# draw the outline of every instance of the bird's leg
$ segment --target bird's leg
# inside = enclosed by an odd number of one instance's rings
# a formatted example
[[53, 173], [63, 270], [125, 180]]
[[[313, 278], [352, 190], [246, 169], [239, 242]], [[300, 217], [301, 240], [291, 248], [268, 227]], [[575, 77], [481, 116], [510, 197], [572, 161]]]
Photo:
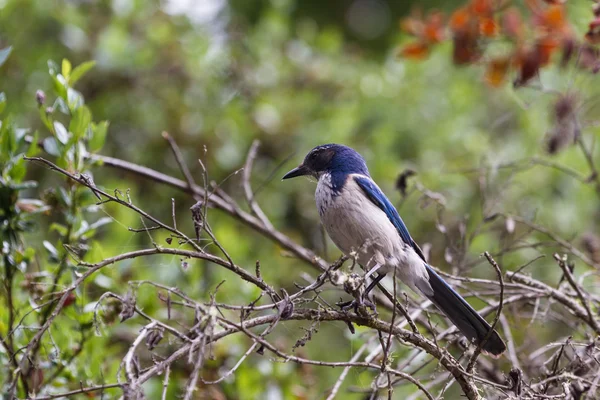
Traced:
[[[368, 300], [368, 295], [377, 284], [385, 277], [385, 273], [378, 273], [371, 283], [367, 286], [365, 291], [362, 293], [363, 303], [365, 298], [374, 306], [372, 307], [375, 311], [375, 305]], [[366, 273], [364, 277], [365, 283], [369, 277], [379, 270], [382, 266], [381, 264], [377, 263]]]
[[374, 273], [378, 271], [382, 266], [381, 264], [377, 263], [370, 269], [367, 272], [364, 276], [365, 281]]
[[377, 277], [375, 277], [367, 287], [364, 293], [364, 296], [367, 296], [373, 289], [386, 275], [387, 274], [383, 274], [379, 273]]

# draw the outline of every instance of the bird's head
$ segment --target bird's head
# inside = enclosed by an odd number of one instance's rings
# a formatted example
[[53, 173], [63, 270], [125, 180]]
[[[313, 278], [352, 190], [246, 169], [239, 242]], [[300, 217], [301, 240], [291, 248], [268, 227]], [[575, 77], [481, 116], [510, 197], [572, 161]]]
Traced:
[[325, 144], [313, 148], [306, 156], [302, 164], [285, 174], [282, 179], [288, 179], [300, 176], [304, 176], [308, 175], [319, 179], [324, 173], [340, 173], [369, 175], [365, 161], [360, 154], [351, 148], [343, 145], [333, 144]]

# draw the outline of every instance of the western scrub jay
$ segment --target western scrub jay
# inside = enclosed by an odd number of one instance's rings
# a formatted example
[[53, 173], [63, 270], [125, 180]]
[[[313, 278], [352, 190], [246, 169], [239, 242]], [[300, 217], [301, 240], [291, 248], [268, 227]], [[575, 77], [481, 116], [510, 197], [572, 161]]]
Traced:
[[[477, 344], [481, 343], [491, 328], [487, 321], [482, 317], [428, 265], [421, 250], [412, 238], [397, 211], [370, 176], [366, 163], [359, 153], [346, 146], [335, 144], [326, 144], [314, 148], [306, 156], [302, 164], [287, 173], [283, 179], [309, 175], [318, 179], [315, 196], [317, 208], [322, 222], [332, 240], [341, 251], [349, 256], [353, 255], [369, 276], [377, 270], [379, 275], [367, 289], [366, 293], [387, 273], [395, 268], [397, 277], [415, 292], [423, 295], [435, 304], [468, 339]], [[507, 347], [495, 330], [484, 345], [483, 350], [493, 355], [501, 355]]]

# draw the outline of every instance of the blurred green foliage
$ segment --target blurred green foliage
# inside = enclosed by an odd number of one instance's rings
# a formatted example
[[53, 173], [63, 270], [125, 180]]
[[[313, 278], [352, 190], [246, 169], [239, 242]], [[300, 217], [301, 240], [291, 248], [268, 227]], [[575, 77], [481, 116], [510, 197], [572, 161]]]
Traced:
[[[138, 216], [113, 204], [98, 206], [92, 192], [22, 159], [22, 154], [37, 154], [37, 139], [65, 170], [90, 175], [100, 188], [128, 190], [132, 200], [150, 214], [168, 221], [171, 217], [170, 198], [175, 198], [179, 228], [193, 233], [189, 209], [194, 200], [179, 191], [85, 161], [82, 155], [88, 151], [125, 159], [179, 177], [179, 168], [160, 132], [167, 131], [177, 140], [197, 181], [202, 181], [197, 158], [206, 163], [209, 175], [233, 196], [241, 199], [240, 176], [230, 174], [242, 166], [251, 142], [258, 138], [262, 143], [252, 176], [258, 200], [277, 228], [333, 261], [339, 252], [323, 239], [313, 201], [313, 183], [281, 183], [278, 177], [315, 145], [337, 141], [354, 147], [366, 157], [372, 175], [395, 202], [417, 243], [432, 243], [430, 258], [435, 266], [475, 276], [495, 276], [477, 257], [483, 251], [498, 251], [505, 234], [501, 221], [478, 235], [463, 261], [448, 257], [448, 249], [459, 243], [448, 243], [438, 227], [457, 232], [463, 219], [468, 233], [493, 213], [512, 213], [531, 218], [575, 244], [584, 232], [599, 233], [598, 192], [557, 169], [537, 165], [517, 172], [499, 166], [535, 156], [547, 161], [543, 137], [553, 127], [552, 106], [558, 92], [572, 91], [582, 100], [583, 140], [592, 144], [598, 134], [598, 78], [572, 69], [549, 69], [541, 75], [542, 88], [492, 90], [482, 84], [482, 71], [475, 66], [459, 70], [451, 65], [450, 48], [443, 44], [422, 64], [396, 59], [393, 46], [407, 40], [396, 31], [396, 19], [411, 8], [405, 6], [388, 8], [389, 25], [377, 38], [357, 37], [340, 3], [322, 15], [316, 3], [287, 0], [264, 1], [250, 9], [244, 1], [210, 1], [204, 6], [188, 1], [97, 0], [87, 1], [0, 0], [0, 49], [11, 47], [13, 52], [0, 50], [1, 194], [3, 255], [19, 255], [3, 261], [4, 277], [19, 292], [16, 319], [51, 295], [51, 282], [66, 286], [78, 269], [66, 248], [89, 262], [152, 245], [147, 234], [133, 234], [127, 227], [142, 228]], [[129, 260], [99, 271], [53, 326], [53, 343], [44, 343], [38, 362], [56, 391], [114, 380], [120, 361], [142, 322], [134, 318], [122, 324], [113, 322], [115, 311], [107, 310], [99, 337], [92, 326], [92, 308], [105, 290], [125, 295], [130, 280], [151, 280], [179, 288], [196, 299], [206, 298], [219, 282], [226, 280], [216, 299], [246, 305], [258, 295], [257, 288], [240, 282], [224, 269], [198, 261], [187, 266], [176, 256]], [[339, 376], [337, 370], [270, 362], [266, 356], [252, 354], [236, 373], [207, 396], [245, 399], [264, 398], [320, 398]], [[237, 263], [250, 271], [259, 259], [266, 282], [293, 291], [295, 282], [305, 284], [304, 273], [314, 276], [314, 270], [282, 254], [279, 248], [227, 216], [212, 210], [208, 215], [217, 237]], [[295, 353], [330, 361], [346, 360], [362, 343], [360, 334], [350, 335], [345, 326], [323, 324], [310, 342]], [[202, 376], [213, 380], [245, 352], [250, 342], [239, 335], [219, 343]], [[568, 148], [550, 160], [589, 175], [588, 163], [577, 147]], [[275, 335], [277, 344], [288, 349], [304, 334], [301, 324], [286, 322]], [[156, 290], [138, 291], [138, 305], [148, 313], [165, 314]], [[552, 285], [561, 273], [551, 260], [536, 263], [529, 271]], [[530, 248], [501, 258], [504, 269], [514, 269], [539, 254]], [[403, 199], [393, 187], [397, 175], [408, 167], [419, 174], [409, 181], [409, 194]], [[342, 389], [369, 385], [371, 373], [353, 369]], [[445, 211], [424, 201], [415, 183], [444, 196]], [[186, 378], [184, 366], [171, 377], [182, 381], [168, 392], [175, 399]], [[9, 314], [4, 304], [0, 309], [0, 334], [6, 338]], [[586, 3], [569, 5], [572, 18], [588, 15]], [[145, 386], [150, 399], [157, 397], [163, 383], [153, 380]], [[25, 318], [32, 324], [43, 320], [49, 309], [44, 307]], [[34, 332], [19, 329], [13, 339], [24, 344]], [[151, 239], [164, 246], [167, 233], [156, 232]], [[412, 388], [393, 392], [402, 399]], [[35, 96], [38, 90], [46, 92], [45, 100]], [[553, 327], [534, 326], [542, 333]], [[9, 363], [2, 348], [2, 365]], [[32, 144], [24, 143], [27, 134], [33, 138]]]

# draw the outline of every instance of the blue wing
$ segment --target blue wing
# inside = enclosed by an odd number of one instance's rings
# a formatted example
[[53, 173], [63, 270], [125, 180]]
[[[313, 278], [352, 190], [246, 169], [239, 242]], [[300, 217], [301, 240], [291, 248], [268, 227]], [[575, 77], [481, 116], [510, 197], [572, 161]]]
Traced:
[[421, 250], [411, 237], [402, 219], [395, 208], [377, 186], [373, 182], [372, 180], [366, 177], [354, 176], [353, 178], [355, 181], [361, 188], [369, 199], [385, 213], [390, 221], [394, 225], [403, 241], [414, 249], [421, 258], [425, 261], [424, 257]]
[[370, 200], [384, 212], [395, 227], [406, 244], [412, 247], [424, 262], [427, 270], [430, 289], [421, 292], [427, 297], [450, 319], [465, 336], [476, 343], [481, 343], [486, 338], [482, 348], [489, 353], [498, 356], [506, 350], [506, 346], [495, 330], [488, 338], [488, 333], [491, 328], [487, 321], [482, 317], [426, 263], [424, 256], [421, 250], [411, 237], [404, 223], [395, 208], [381, 191], [369, 178], [360, 176], [352, 177]]

